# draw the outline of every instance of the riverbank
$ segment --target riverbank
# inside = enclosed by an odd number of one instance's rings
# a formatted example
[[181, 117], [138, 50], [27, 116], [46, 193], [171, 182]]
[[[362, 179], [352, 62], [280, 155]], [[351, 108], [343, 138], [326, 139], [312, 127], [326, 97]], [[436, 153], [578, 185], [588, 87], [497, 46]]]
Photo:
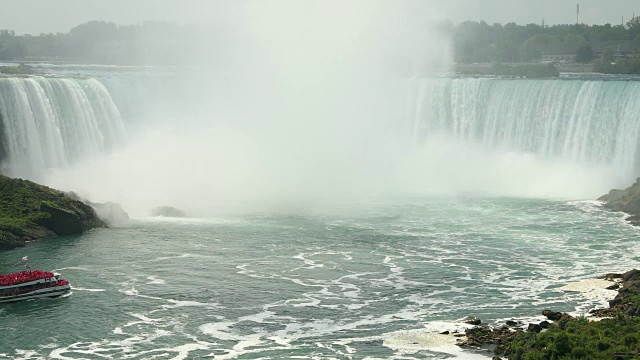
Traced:
[[636, 226], [640, 226], [640, 178], [638, 178], [634, 184], [627, 188], [622, 190], [616, 189], [611, 190], [608, 194], [602, 196], [598, 200], [604, 202], [604, 207], [612, 211], [623, 212], [630, 215], [625, 220]]
[[491, 328], [486, 326], [470, 328], [465, 331], [466, 338], [458, 341], [459, 346], [476, 348], [489, 346], [494, 347], [495, 359], [503, 356], [511, 360], [549, 359], [636, 359], [640, 356], [640, 271], [635, 269], [622, 274], [610, 273], [603, 277], [611, 283], [609, 289], [619, 289], [615, 298], [609, 301], [610, 308], [596, 309], [589, 312], [589, 316], [574, 317], [568, 314], [543, 309], [542, 314], [548, 319], [538, 323], [530, 323], [525, 328], [522, 323], [508, 322], [499, 327]]
[[[480, 63], [478, 64], [455, 64], [454, 69], [454, 73], [461, 75], [479, 75], [483, 76], [494, 75], [503, 75], [497, 73], [494, 70], [495, 64], [485, 63]], [[586, 73], [594, 73], [594, 68], [593, 64], [563, 63], [558, 63], [552, 65], [561, 73], [573, 73], [577, 74]], [[552, 64], [514, 64], [511, 67], [534, 66], [544, 67]]]
[[80, 234], [89, 229], [107, 226], [104, 222], [98, 218], [93, 208], [86, 204], [69, 196], [63, 192], [25, 180], [15, 179], [0, 175], [0, 250], [7, 250], [23, 246], [28, 241], [50, 236]]

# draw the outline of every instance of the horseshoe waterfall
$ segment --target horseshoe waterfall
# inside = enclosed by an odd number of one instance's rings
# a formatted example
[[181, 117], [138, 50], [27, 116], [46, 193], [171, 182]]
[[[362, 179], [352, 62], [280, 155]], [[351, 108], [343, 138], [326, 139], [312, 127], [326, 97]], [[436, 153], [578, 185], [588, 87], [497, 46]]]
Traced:
[[[0, 307], [1, 359], [150, 359], [309, 359], [492, 359], [488, 352], [455, 346], [470, 315], [495, 328], [511, 323], [540, 323], [543, 308], [579, 316], [596, 307], [605, 307], [616, 292], [597, 287], [592, 279], [607, 273], [623, 272], [640, 261], [637, 229], [592, 199], [615, 186], [627, 186], [639, 174], [640, 82], [612, 77], [582, 76], [552, 80], [480, 78], [439, 78], [409, 79], [372, 89], [355, 81], [318, 84], [313, 81], [278, 85], [244, 76], [236, 80], [190, 74], [171, 75], [99, 68], [86, 77], [75, 77], [75, 68], [57, 76], [0, 77], [0, 151], [3, 174], [32, 179], [97, 202], [118, 201], [130, 215], [130, 220], [74, 236], [39, 239], [21, 248], [0, 252], [0, 263], [14, 264], [26, 255], [40, 267], [59, 271], [73, 286], [70, 295], [57, 299], [21, 302]], [[154, 207], [177, 210], [167, 216], [152, 216]]]

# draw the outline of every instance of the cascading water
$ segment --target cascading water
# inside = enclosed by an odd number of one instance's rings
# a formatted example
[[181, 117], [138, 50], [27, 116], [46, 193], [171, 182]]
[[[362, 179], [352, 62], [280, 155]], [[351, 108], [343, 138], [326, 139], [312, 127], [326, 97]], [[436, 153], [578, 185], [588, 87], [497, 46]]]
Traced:
[[8, 175], [36, 179], [47, 169], [63, 167], [78, 160], [105, 153], [122, 144], [126, 135], [125, 128], [118, 109], [112, 100], [107, 90], [99, 81], [92, 79], [30, 77], [28, 78], [0, 78], [0, 116], [2, 120], [2, 172]]
[[[410, 127], [421, 154], [393, 149], [369, 149], [363, 159], [356, 143], [376, 142], [383, 147], [392, 146], [374, 132], [375, 124], [370, 124], [371, 130], [350, 136], [342, 156], [354, 160], [351, 173], [365, 172], [367, 179], [392, 177], [385, 192], [403, 189], [412, 192], [468, 192], [515, 196], [589, 198], [631, 182], [638, 173], [640, 158], [637, 145], [640, 134], [640, 124], [636, 119], [640, 106], [634, 99], [640, 97], [640, 82], [613, 80], [520, 80], [457, 78], [412, 79]], [[177, 103], [196, 96], [158, 96], [156, 89], [170, 80], [179, 83], [177, 77], [143, 75], [133, 78], [116, 73], [84, 78], [37, 77], [0, 79], [0, 100], [2, 172], [8, 175], [40, 180], [52, 186], [65, 186], [76, 174], [53, 179], [46, 174], [53, 168], [69, 170], [69, 165], [92, 162], [96, 156], [111, 153], [116, 150], [130, 155], [122, 155], [131, 166], [107, 166], [130, 174], [137, 170], [151, 172], [149, 156], [132, 155], [124, 146], [127, 132], [133, 131], [131, 120], [142, 119], [136, 123], [142, 135], [159, 125], [160, 115], [172, 125], [186, 118], [166, 114], [179, 114], [195, 106]], [[222, 135], [220, 128], [212, 130], [211, 126], [226, 119], [216, 117], [201, 119], [210, 131], [197, 152], [201, 163], [216, 162], [217, 166], [230, 161], [217, 160], [214, 146], [231, 147], [230, 154], [243, 154], [244, 145], [237, 149], [223, 141], [230, 135]], [[243, 179], [262, 168], [271, 177], [270, 169], [281, 167], [289, 153], [264, 157], [274, 164], [264, 167], [251, 166], [236, 177]], [[376, 164], [402, 162], [393, 172], [371, 176], [376, 171], [370, 167], [361, 168], [363, 163], [371, 164], [373, 158]], [[106, 174], [99, 171], [104, 166], [96, 163], [89, 172], [100, 172], [100, 178], [120, 177], [124, 174]], [[291, 182], [295, 169], [285, 170], [277, 183]], [[171, 137], [151, 140], [149, 146], [165, 147]], [[270, 149], [270, 137], [261, 132], [252, 142], [261, 141]], [[177, 151], [189, 152], [189, 144], [171, 142]], [[228, 193], [234, 193], [227, 182], [214, 187]], [[332, 171], [322, 171], [323, 185], [331, 180]], [[238, 183], [232, 172], [226, 171], [232, 185]], [[156, 171], [166, 177], [166, 162]], [[171, 173], [180, 174], [195, 170], [178, 168]], [[328, 132], [318, 143], [332, 142]], [[447, 152], [442, 159], [427, 152]], [[252, 159], [244, 157], [239, 163], [252, 165]], [[307, 153], [305, 159], [318, 158], [319, 154]], [[135, 104], [144, 104], [144, 110], [135, 111]], [[83, 191], [82, 182], [71, 186]], [[533, 177], [545, 178], [544, 186]], [[248, 189], [234, 189], [246, 195]], [[303, 183], [300, 191], [313, 184]], [[169, 108], [153, 106], [160, 102]], [[488, 151], [478, 151], [477, 144]], [[474, 177], [473, 183], [462, 180]], [[343, 176], [338, 184], [347, 183]], [[127, 118], [127, 131], [122, 119]]]
[[599, 165], [610, 166], [617, 172], [616, 176], [627, 181], [638, 175], [640, 122], [638, 118], [640, 111], [640, 81], [554, 80], [515, 80], [476, 78], [441, 79], [414, 80], [416, 91], [412, 127], [413, 135], [420, 143], [442, 133], [455, 138], [477, 142], [490, 149], [531, 153], [544, 159], [561, 160], [586, 165]]

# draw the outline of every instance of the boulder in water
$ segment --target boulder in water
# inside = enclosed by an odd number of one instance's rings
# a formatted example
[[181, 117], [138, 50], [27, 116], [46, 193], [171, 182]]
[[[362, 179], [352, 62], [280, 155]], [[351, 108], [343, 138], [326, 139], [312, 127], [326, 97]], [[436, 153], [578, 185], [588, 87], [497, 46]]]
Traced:
[[151, 215], [155, 217], [169, 217], [182, 218], [186, 217], [186, 213], [184, 211], [174, 207], [170, 206], [161, 206], [155, 208], [151, 210]]

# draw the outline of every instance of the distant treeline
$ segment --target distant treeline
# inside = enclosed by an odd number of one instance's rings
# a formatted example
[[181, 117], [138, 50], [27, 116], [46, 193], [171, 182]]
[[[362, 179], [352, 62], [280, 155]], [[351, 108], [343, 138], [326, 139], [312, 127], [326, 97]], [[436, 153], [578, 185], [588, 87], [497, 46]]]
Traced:
[[624, 25], [613, 25], [609, 24], [588, 26], [584, 24], [544, 26], [538, 24], [518, 25], [514, 23], [489, 25], [485, 22], [478, 22], [468, 21], [452, 26], [454, 55], [457, 63], [519, 63], [536, 61], [542, 59], [542, 52], [560, 49], [571, 50], [575, 51], [581, 47], [596, 42], [621, 42], [629, 40], [640, 41], [640, 19], [636, 17]]
[[[0, 30], [0, 61], [9, 62], [38, 61], [59, 61], [125, 65], [172, 65], [183, 64], [200, 56], [196, 50], [199, 41], [211, 42], [197, 28], [168, 22], [146, 22], [139, 25], [119, 26], [113, 23], [100, 21], [91, 21], [75, 27], [66, 33], [31, 35], [16, 35], [12, 30]], [[518, 25], [514, 23], [489, 25], [485, 22], [468, 21], [457, 24], [446, 25], [446, 31], [452, 36], [455, 62], [462, 64], [484, 63], [503, 64], [537, 62], [542, 59], [542, 53], [560, 49], [564, 51], [584, 51], [583, 63], [593, 61], [598, 71], [623, 73], [640, 72], [640, 56], [628, 56], [624, 59], [612, 54], [605, 59], [601, 48], [598, 53], [589, 46], [595, 43], [612, 43], [617, 48], [616, 43], [640, 41], [640, 18], [634, 18], [624, 25], [587, 25], [583, 24], [544, 26], [536, 24]]]
[[151, 65], [172, 65], [180, 63], [182, 58], [189, 56], [189, 45], [197, 32], [194, 28], [167, 22], [146, 22], [140, 25], [120, 26], [110, 22], [92, 21], [75, 27], [66, 33], [31, 35], [16, 35], [12, 30], [0, 30], [0, 61], [59, 61], [86, 62], [102, 64]]

